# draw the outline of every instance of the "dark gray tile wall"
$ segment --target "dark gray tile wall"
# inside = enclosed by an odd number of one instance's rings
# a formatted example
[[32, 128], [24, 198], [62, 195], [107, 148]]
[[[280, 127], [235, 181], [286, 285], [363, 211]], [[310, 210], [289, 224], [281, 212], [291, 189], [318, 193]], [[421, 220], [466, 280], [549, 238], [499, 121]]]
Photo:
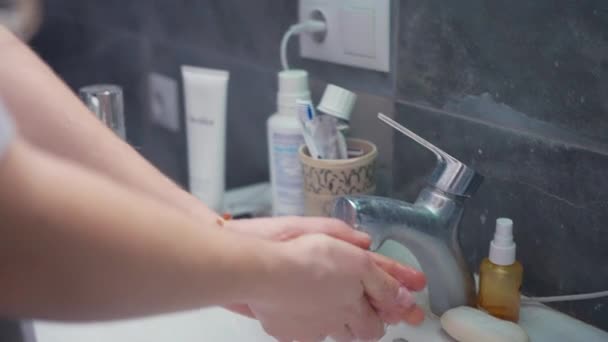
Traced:
[[[518, 258], [524, 265], [525, 278], [523, 290], [528, 295], [543, 296], [600, 291], [605, 289], [608, 282], [608, 248], [608, 236], [605, 225], [608, 220], [608, 178], [604, 177], [608, 164], [608, 156], [591, 151], [490, 125], [461, 116], [400, 104], [395, 118], [486, 176], [484, 183], [476, 195], [469, 200], [462, 225], [461, 237], [467, 260], [475, 269], [488, 254], [488, 248], [494, 232], [495, 218], [505, 216], [515, 220], [515, 235], [518, 246]], [[395, 178], [397, 197], [412, 201], [416, 196], [435, 164], [434, 157], [406, 137], [395, 137]], [[605, 326], [608, 312], [608, 300], [562, 305], [559, 308], [595, 324]], [[399, 178], [414, 181], [400, 182]]]
[[[374, 119], [375, 110], [391, 111], [398, 120], [485, 174], [488, 180], [469, 203], [462, 236], [469, 261], [474, 268], [486, 254], [495, 217], [505, 215], [516, 219], [520, 258], [527, 267], [523, 291], [536, 296], [599, 290], [608, 282], [606, 261], [608, 185], [603, 176], [608, 163], [608, 100], [604, 94], [608, 92], [608, 4], [600, 0], [578, 1], [546, 0], [521, 3], [474, 0], [393, 0], [393, 72], [386, 74], [300, 59], [296, 55], [296, 43], [291, 46], [292, 64], [310, 69], [316, 94], [329, 81], [363, 93], [354, 131], [384, 147], [382, 156], [384, 192], [411, 201], [434, 165], [432, 157], [402, 137], [395, 137]], [[282, 32], [297, 19], [297, 0], [165, 0], [93, 1], [47, 0], [46, 24], [32, 45], [74, 89], [92, 82], [115, 82], [125, 86], [129, 139], [149, 159], [182, 185], [187, 179], [185, 136], [154, 127], [147, 118], [147, 72], [154, 71], [179, 79], [179, 65], [189, 64], [228, 69], [232, 78], [228, 113], [227, 180], [229, 188], [267, 179], [267, 159], [264, 121], [275, 108], [276, 74], [279, 68], [278, 47]], [[608, 330], [607, 301], [590, 301], [556, 307]]]
[[[483, 100], [482, 95], [498, 103], [504, 103], [529, 117], [553, 126], [574, 132], [582, 137], [588, 137], [606, 143], [608, 122], [602, 114], [608, 110], [608, 81], [604, 76], [608, 70], [608, 4], [604, 1], [531, 1], [515, 5], [510, 2], [471, 0], [452, 2], [440, 0], [403, 0], [400, 19], [400, 41], [398, 94], [401, 99], [467, 113], [467, 107]], [[481, 114], [485, 120], [518, 121], [518, 117], [502, 118], [490, 110]], [[519, 123], [526, 129], [527, 121]]]
[[0, 341], [15, 342], [26, 341], [24, 334], [23, 334], [21, 326], [18, 322], [12, 321], [0, 320]]
[[[523, 293], [538, 296], [555, 295], [598, 291], [608, 288], [608, 248], [608, 178], [607, 99], [608, 79], [604, 76], [608, 70], [608, 5], [603, 1], [535, 1], [522, 3], [472, 0], [455, 1], [433, 0], [402, 0], [400, 8], [396, 119], [486, 175], [486, 180], [478, 194], [469, 201], [463, 224], [462, 238], [469, 263], [476, 268], [487, 254], [496, 218], [504, 215], [515, 219], [519, 257], [525, 265]], [[434, 164], [433, 157], [405, 138], [397, 137], [395, 141], [394, 177], [396, 196], [408, 199], [414, 198]], [[554, 306], [589, 322], [608, 330], [608, 300], [594, 300]]]

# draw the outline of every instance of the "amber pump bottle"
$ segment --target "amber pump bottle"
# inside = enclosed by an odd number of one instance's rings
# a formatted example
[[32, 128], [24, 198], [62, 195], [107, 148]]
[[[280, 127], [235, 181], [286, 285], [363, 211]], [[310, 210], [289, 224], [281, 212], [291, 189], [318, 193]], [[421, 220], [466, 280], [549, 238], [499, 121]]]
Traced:
[[491, 315], [501, 319], [517, 322], [519, 320], [520, 300], [520, 289], [522, 281], [523, 271], [522, 265], [515, 259], [516, 253], [516, 245], [513, 239], [513, 221], [506, 218], [501, 218], [497, 220], [494, 240], [491, 242], [489, 258], [484, 259], [480, 267], [480, 278], [478, 300], [478, 307]]

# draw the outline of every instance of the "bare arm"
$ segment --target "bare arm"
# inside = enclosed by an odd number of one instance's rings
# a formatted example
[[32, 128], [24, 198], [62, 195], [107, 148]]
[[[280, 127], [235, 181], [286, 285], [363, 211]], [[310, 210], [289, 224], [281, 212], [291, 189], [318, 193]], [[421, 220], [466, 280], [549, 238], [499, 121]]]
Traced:
[[179, 187], [148, 162], [135, 150], [97, 120], [62, 81], [25, 45], [0, 25], [0, 96], [13, 114], [24, 138], [37, 147], [48, 152], [77, 162], [89, 168], [105, 174], [113, 179], [188, 213], [205, 222], [215, 219], [215, 214], [198, 200]]
[[[39, 151], [17, 137], [0, 162], [0, 235], [0, 315], [68, 320], [111, 319], [245, 301], [269, 333], [282, 340], [310, 340], [319, 336], [334, 335], [348, 340], [380, 338], [385, 330], [379, 314], [406, 312], [413, 308], [413, 299], [406, 287], [374, 264], [368, 253], [347, 243], [320, 235], [310, 235], [287, 242], [275, 242], [236, 235], [216, 226], [199, 226], [189, 216], [123, 187], [93, 172]], [[178, 235], [172, 227], [180, 227]]]
[[269, 265], [267, 258], [273, 255], [271, 242], [236, 236], [215, 226], [202, 226], [182, 213], [129, 190], [88, 170], [39, 152], [22, 141], [16, 140], [0, 164], [0, 236], [0, 315], [74, 320], [105, 319], [156, 313], [230, 303], [248, 299], [247, 294], [260, 285]]

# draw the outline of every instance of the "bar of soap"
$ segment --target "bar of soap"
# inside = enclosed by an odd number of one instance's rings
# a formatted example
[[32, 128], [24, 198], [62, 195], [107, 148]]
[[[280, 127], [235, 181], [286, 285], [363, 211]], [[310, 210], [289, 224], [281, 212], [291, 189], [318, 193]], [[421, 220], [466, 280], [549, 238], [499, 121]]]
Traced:
[[441, 324], [444, 330], [452, 337], [460, 342], [477, 342], [481, 341], [488, 342], [528, 342], [529, 338], [523, 329], [515, 323], [498, 319], [482, 311], [467, 307], [458, 307], [445, 312], [441, 319]]

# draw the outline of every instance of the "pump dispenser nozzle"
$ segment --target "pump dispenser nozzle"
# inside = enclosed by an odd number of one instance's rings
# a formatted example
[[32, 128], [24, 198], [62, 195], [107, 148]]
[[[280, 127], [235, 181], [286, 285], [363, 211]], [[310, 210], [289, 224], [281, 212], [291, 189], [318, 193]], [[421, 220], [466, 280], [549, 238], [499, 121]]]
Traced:
[[516, 245], [513, 238], [513, 220], [506, 218], [499, 218], [496, 222], [496, 229], [493, 242], [491, 241], [489, 258], [492, 263], [503, 266], [510, 265], [514, 263], [516, 259]]
[[490, 253], [489, 258], [484, 259], [480, 267], [480, 277], [478, 301], [479, 307], [496, 317], [507, 320], [517, 322], [519, 318], [520, 298], [520, 288], [522, 283], [523, 269], [522, 265], [515, 260], [516, 250], [516, 245], [513, 239], [513, 221], [506, 218], [501, 218], [496, 221], [496, 231], [493, 240], [490, 245]]

